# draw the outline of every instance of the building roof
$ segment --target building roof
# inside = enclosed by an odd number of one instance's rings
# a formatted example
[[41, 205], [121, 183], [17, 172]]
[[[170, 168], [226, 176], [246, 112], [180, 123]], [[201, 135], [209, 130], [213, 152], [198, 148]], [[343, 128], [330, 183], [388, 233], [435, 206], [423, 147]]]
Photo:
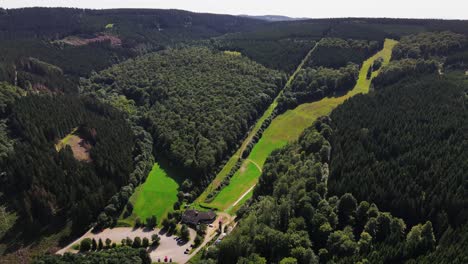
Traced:
[[200, 212], [196, 210], [191, 209], [187, 209], [182, 216], [182, 222], [190, 224], [196, 225], [200, 222], [207, 221], [212, 221], [215, 219], [216, 215], [213, 211], [204, 212]]

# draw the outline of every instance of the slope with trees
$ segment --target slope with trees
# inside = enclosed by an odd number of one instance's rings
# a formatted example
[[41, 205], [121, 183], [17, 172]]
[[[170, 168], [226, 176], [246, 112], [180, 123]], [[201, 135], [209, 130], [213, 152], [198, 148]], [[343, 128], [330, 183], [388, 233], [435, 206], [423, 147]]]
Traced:
[[449, 225], [456, 227], [468, 220], [466, 192], [466, 173], [467, 147], [465, 142], [468, 120], [466, 108], [466, 79], [453, 74], [444, 77], [430, 76], [415, 78], [382, 89], [374, 96], [361, 96], [349, 101], [333, 112], [332, 117], [336, 132], [332, 141], [334, 148], [332, 153], [331, 174], [329, 184], [331, 193], [339, 195], [350, 191], [359, 199], [371, 200], [412, 224], [428, 219], [432, 220], [439, 237]]
[[[140, 9], [94, 10], [63, 8], [22, 8], [20, 9], [0, 9], [0, 81], [6, 81], [12, 84], [27, 88], [31, 86], [44, 86], [54, 91], [66, 89], [75, 92], [79, 77], [87, 77], [94, 71], [99, 71], [126, 59], [149, 52], [163, 49], [168, 46], [190, 41], [217, 36], [231, 32], [244, 31], [258, 24], [265, 23], [259, 20], [225, 15], [201, 14], [178, 10], [144, 10]], [[63, 71], [64, 76], [49, 75], [45, 72], [32, 72], [25, 69], [25, 62], [29, 63], [30, 57], [59, 68]], [[81, 45], [74, 45], [66, 39], [77, 39], [85, 43]], [[107, 38], [98, 39], [102, 36], [107, 36]], [[96, 39], [97, 41], [86, 41]]]
[[[121, 115], [113, 109], [94, 100], [57, 96], [40, 96], [30, 95], [17, 100], [12, 108], [12, 113], [9, 119], [11, 133], [16, 139], [13, 151], [2, 162], [3, 173], [1, 190], [8, 199], [10, 205], [20, 213], [22, 219], [17, 224], [28, 223], [27, 228], [32, 233], [39, 231], [37, 227], [55, 223], [60, 219], [72, 219], [74, 231], [80, 231], [93, 221], [98, 212], [102, 209], [109, 198], [122, 186], [128, 183], [130, 174], [133, 170], [132, 153], [134, 145], [133, 132]], [[57, 153], [54, 146], [56, 140], [69, 133], [75, 127], [79, 127], [79, 136], [91, 146], [90, 155], [92, 162], [88, 163], [75, 160], [70, 148], [66, 147]]]
[[170, 50], [149, 55], [117, 65], [92, 77], [88, 83], [84, 83], [86, 92], [97, 95], [105, 100], [112, 101], [114, 94], [122, 95], [136, 107], [139, 116], [143, 116], [143, 124], [153, 135], [157, 152], [164, 155], [177, 166], [191, 170], [188, 176], [208, 175], [224, 158], [226, 154], [233, 150], [238, 142], [274, 99], [282, 86], [284, 77], [276, 71], [270, 70], [249, 60], [245, 57], [212, 51], [205, 48], [187, 48], [189, 49]]
[[[218, 245], [207, 248], [203, 253], [202, 263], [327, 263], [331, 261], [337, 263], [354, 263], [360, 261], [375, 263], [393, 263], [413, 259], [435, 249], [436, 242], [434, 236], [431, 222], [424, 222], [408, 229], [403, 220], [395, 217], [389, 213], [380, 211], [376, 204], [357, 200], [351, 194], [347, 193], [339, 197], [330, 195], [327, 190], [328, 166], [331, 151], [330, 140], [334, 133], [330, 126], [330, 118], [321, 118], [303, 133], [298, 141], [272, 153], [267, 161], [249, 207], [244, 207], [238, 214], [243, 217], [238, 227]], [[394, 255], [386, 250], [387, 246], [399, 253]]]
[[395, 48], [393, 52], [393, 58], [396, 60], [404, 58], [411, 58], [415, 59], [420, 58], [427, 59], [433, 56], [445, 56], [451, 53], [462, 50], [468, 46], [468, 40], [466, 36], [448, 31], [441, 32], [432, 32], [422, 33], [415, 35], [410, 35], [402, 37], [400, 43]]
[[382, 48], [383, 41], [372, 41], [349, 39], [348, 40], [337, 38], [323, 38], [318, 43], [318, 45], [313, 57], [309, 61], [306, 65], [309, 67], [319, 66], [333, 68], [338, 68], [343, 67], [350, 63], [361, 64], [364, 60], [372, 55]]

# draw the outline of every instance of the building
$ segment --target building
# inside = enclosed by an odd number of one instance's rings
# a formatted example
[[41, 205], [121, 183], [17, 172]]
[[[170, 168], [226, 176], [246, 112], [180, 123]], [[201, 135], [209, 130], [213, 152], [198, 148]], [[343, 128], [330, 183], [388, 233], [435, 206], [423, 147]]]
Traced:
[[187, 209], [182, 216], [182, 223], [184, 223], [190, 225], [195, 226], [201, 223], [208, 224], [212, 223], [216, 218], [216, 214], [212, 211], [206, 212], [200, 212], [196, 210], [191, 209]]

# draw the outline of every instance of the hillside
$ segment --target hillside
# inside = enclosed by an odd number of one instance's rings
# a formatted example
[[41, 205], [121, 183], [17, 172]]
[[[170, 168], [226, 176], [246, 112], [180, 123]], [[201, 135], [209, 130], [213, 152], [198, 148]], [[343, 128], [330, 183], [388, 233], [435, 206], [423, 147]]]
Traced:
[[300, 19], [277, 16], [248, 17], [188, 12], [184, 10], [43, 8], [0, 9], [0, 263], [148, 263], [172, 262], [245, 264], [252, 263], [307, 264], [324, 263], [468, 263], [467, 137], [468, 71], [468, 20], [360, 18]]
[[119, 64], [93, 77], [83, 86], [87, 93], [98, 95], [113, 105], [118, 100], [126, 100], [128, 105], [136, 109], [137, 115], [142, 117], [145, 128], [152, 133], [155, 140], [155, 149], [158, 154], [163, 155], [177, 166], [190, 171], [186, 176], [198, 181], [207, 179], [196, 176], [208, 176], [235, 146], [257, 119], [274, 99], [283, 83], [283, 76], [277, 72], [266, 68], [234, 53], [218, 52], [203, 48], [191, 48], [170, 50], [145, 56]]
[[[178, 10], [117, 9], [113, 10], [94, 10], [63, 8], [40, 8], [0, 9], [0, 81], [5, 81], [29, 90], [38, 90], [34, 87], [40, 87], [44, 90], [67, 92], [77, 92], [78, 77], [87, 77], [94, 71], [100, 71], [126, 59], [149, 52], [164, 49], [168, 46], [221, 35], [226, 33], [244, 31], [257, 24], [266, 23], [259, 20], [226, 15], [202, 14]], [[30, 58], [52, 65], [61, 70], [59, 76], [37, 68], [25, 67]]]
[[[377, 89], [369, 95], [359, 95], [348, 100], [331, 113], [330, 118], [322, 118], [304, 132], [299, 140], [271, 153], [263, 166], [259, 182], [255, 188], [252, 197], [237, 214], [240, 218], [238, 227], [218, 245], [209, 247], [195, 258], [192, 263], [395, 263], [464, 263], [466, 246], [466, 191], [464, 187], [467, 155], [466, 148], [466, 92], [467, 77], [461, 72], [436, 73], [440, 67], [450, 68], [444, 63], [447, 57], [464, 49], [464, 36], [443, 32], [404, 37], [404, 42], [395, 46], [390, 64], [381, 65], [378, 58], [365, 66], [381, 74], [370, 71], [364, 79], [374, 76], [373, 82]], [[406, 47], [418, 47], [419, 51], [410, 59], [403, 59], [399, 56]], [[309, 79], [304, 78], [300, 72], [290, 86], [297, 80], [306, 84], [320, 82], [321, 78], [312, 75]], [[260, 146], [265, 139], [265, 132], [254, 149]], [[274, 119], [268, 130], [279, 118]], [[336, 73], [329, 76], [340, 76]]]

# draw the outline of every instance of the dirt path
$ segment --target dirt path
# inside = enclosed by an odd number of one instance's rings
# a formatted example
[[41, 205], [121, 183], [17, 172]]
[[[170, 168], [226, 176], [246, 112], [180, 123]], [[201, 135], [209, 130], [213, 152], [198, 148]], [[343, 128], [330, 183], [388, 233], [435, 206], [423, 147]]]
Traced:
[[260, 172], [263, 172], [261, 166], [257, 165], [259, 164], [254, 161], [250, 159], [248, 159], [246, 160], [252, 163], [257, 167]]
[[237, 205], [250, 191], [252, 191], [255, 186], [255, 185], [253, 186], [246, 191], [246, 192], [241, 195], [237, 201], [232, 204], [229, 208], [231, 208]]

